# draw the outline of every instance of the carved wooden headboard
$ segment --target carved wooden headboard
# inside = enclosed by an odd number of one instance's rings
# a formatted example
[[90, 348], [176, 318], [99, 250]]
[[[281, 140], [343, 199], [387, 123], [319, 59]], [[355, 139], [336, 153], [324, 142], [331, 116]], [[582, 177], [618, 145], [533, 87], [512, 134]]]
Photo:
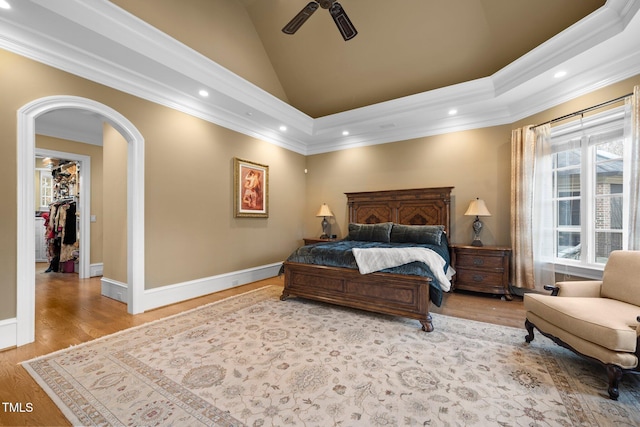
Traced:
[[450, 229], [450, 202], [451, 190], [455, 187], [439, 187], [437, 188], [429, 188], [381, 191], [345, 193], [348, 201], [350, 223], [372, 223], [391, 222], [410, 225], [444, 225], [447, 233]]

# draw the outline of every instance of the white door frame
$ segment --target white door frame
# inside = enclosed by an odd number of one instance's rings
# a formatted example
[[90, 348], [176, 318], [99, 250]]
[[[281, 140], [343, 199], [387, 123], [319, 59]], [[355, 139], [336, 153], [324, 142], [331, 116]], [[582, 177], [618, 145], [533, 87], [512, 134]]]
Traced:
[[135, 314], [143, 312], [144, 277], [144, 138], [134, 125], [122, 115], [108, 106], [86, 98], [62, 95], [40, 98], [25, 105], [17, 111], [17, 291], [16, 328], [16, 345], [20, 346], [35, 341], [35, 244], [33, 236], [35, 225], [34, 209], [35, 139], [35, 119], [43, 114], [58, 109], [76, 109], [88, 111], [99, 115], [121, 133], [128, 143], [127, 180], [128, 201], [127, 218], [128, 222], [127, 243], [128, 250], [127, 261], [127, 297], [128, 313]]
[[74, 161], [80, 163], [79, 181], [80, 195], [78, 203], [80, 240], [79, 241], [79, 266], [78, 277], [82, 279], [90, 277], [90, 218], [91, 196], [91, 159], [89, 156], [39, 148], [35, 147], [35, 155]]

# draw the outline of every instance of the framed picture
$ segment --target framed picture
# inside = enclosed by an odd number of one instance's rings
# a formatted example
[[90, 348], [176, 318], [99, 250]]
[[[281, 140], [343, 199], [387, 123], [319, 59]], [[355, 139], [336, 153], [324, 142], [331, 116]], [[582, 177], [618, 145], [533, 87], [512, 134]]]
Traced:
[[260, 164], [237, 158], [234, 158], [234, 217], [268, 217], [269, 177], [269, 166]]

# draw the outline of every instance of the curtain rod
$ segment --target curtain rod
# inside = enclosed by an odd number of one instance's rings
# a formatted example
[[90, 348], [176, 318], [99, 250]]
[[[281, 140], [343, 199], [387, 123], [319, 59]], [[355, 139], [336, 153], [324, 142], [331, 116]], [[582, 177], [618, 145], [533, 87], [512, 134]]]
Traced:
[[540, 126], [553, 123], [560, 121], [583, 114], [590, 111], [601, 108], [608, 105], [618, 102], [624, 99], [633, 95], [633, 92], [628, 94], [624, 95], [614, 99], [577, 111], [539, 124], [532, 126], [531, 129], [534, 129]]

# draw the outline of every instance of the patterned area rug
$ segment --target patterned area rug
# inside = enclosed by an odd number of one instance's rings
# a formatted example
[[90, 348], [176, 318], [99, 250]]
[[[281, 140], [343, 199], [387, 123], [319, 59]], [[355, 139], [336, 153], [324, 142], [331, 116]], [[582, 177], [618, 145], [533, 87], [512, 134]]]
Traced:
[[602, 367], [584, 361], [539, 334], [530, 346], [524, 342], [525, 331], [434, 314], [434, 332], [425, 334], [417, 321], [380, 315], [293, 298], [280, 302], [281, 288], [270, 286], [23, 363], [25, 367], [75, 425], [276, 426], [488, 426], [640, 426], [640, 382], [637, 376], [626, 375], [621, 385], [619, 402], [611, 401], [606, 394], [606, 374]]

